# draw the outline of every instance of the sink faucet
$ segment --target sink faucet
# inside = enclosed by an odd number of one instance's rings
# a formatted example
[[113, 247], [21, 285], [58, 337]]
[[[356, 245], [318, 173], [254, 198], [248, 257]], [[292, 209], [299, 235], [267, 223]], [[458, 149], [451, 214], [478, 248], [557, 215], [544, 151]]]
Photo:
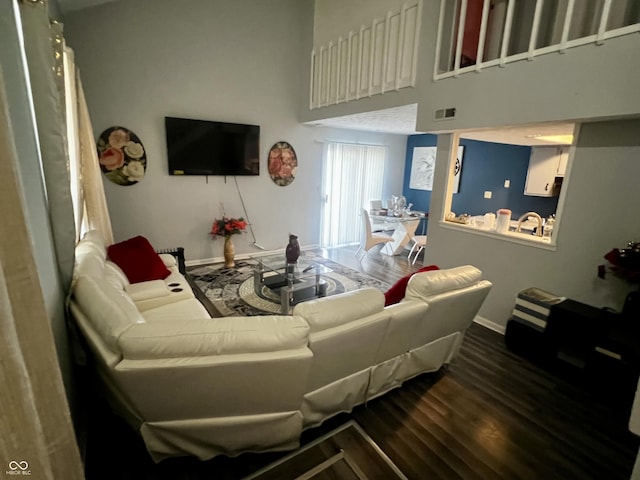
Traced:
[[518, 219], [518, 221], [516, 231], [517, 232], [521, 232], [521, 226], [522, 222], [530, 216], [531, 216], [535, 217], [538, 221], [538, 227], [536, 230], [536, 235], [540, 237], [542, 237], [543, 232], [542, 225], [543, 222], [541, 217], [538, 213], [534, 212], [528, 212], [524, 214]]

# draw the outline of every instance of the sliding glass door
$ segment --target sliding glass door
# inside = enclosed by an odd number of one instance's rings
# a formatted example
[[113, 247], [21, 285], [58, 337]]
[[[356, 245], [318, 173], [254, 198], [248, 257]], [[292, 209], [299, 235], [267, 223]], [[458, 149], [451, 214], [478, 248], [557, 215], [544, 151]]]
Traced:
[[363, 230], [360, 214], [361, 208], [369, 208], [370, 200], [381, 200], [382, 196], [385, 164], [387, 155], [387, 146], [340, 143], [326, 143], [324, 154], [323, 193], [322, 223], [320, 244], [324, 247], [329, 247], [355, 243], [360, 240]]

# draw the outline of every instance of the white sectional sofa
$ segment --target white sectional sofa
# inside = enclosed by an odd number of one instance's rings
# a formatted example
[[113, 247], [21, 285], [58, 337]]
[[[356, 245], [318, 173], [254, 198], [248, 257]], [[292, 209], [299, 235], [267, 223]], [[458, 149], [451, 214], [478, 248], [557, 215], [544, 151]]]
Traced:
[[171, 456], [192, 455], [204, 460], [220, 454], [233, 456], [245, 452], [296, 449], [303, 430], [387, 392], [420, 373], [436, 371], [453, 359], [468, 328], [490, 290], [491, 283], [481, 278], [481, 272], [472, 265], [415, 274], [409, 282], [404, 301], [384, 308], [384, 294], [372, 287], [302, 303], [295, 307], [292, 315], [212, 318], [191, 292], [171, 256], [162, 256], [172, 275], [166, 279], [130, 285], [121, 270], [106, 258], [106, 246], [99, 232], [89, 232], [76, 248], [76, 268], [70, 310], [90, 352], [101, 385], [113, 408], [139, 432], [155, 462]]

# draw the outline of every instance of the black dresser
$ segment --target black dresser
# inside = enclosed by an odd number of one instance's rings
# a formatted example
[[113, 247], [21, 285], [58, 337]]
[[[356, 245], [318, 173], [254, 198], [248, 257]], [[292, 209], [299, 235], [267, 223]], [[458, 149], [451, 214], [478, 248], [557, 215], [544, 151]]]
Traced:
[[597, 308], [569, 299], [550, 306], [549, 313], [543, 328], [534, 328], [512, 318], [507, 324], [505, 339], [507, 345], [512, 351], [536, 361], [544, 366], [583, 382], [599, 394], [625, 407], [630, 406], [633, 399], [640, 371], [640, 319], [629, 317], [608, 309]]

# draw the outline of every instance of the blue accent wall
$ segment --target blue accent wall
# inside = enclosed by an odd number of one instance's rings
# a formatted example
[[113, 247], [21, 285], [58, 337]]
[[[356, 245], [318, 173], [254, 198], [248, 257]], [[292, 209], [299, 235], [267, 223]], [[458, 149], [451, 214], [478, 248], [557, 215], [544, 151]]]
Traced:
[[[457, 214], [482, 215], [488, 212], [495, 212], [502, 207], [512, 210], [512, 218], [516, 219], [525, 212], [534, 211], [540, 214], [543, 218], [555, 213], [557, 208], [558, 197], [542, 197], [523, 195], [527, 173], [531, 147], [503, 144], [461, 139], [460, 144], [464, 146], [459, 192], [453, 195], [452, 210]], [[437, 145], [437, 136], [430, 134], [408, 136], [403, 186], [403, 194], [414, 210], [428, 211], [431, 198], [431, 191], [409, 189], [413, 151], [414, 147]], [[492, 199], [484, 199], [484, 191], [492, 191]], [[505, 188], [503, 182], [510, 179], [510, 188]]]

